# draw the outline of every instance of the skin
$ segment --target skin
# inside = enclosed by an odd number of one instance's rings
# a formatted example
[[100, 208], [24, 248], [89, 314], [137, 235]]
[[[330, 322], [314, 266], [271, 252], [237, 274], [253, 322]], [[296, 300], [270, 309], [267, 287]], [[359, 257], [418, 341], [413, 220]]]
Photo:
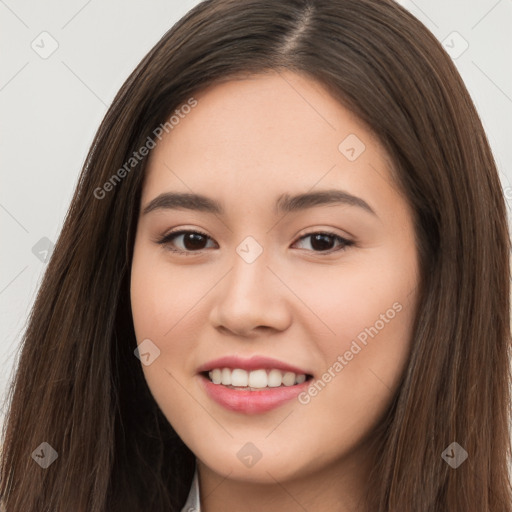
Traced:
[[[137, 343], [148, 338], [160, 349], [160, 356], [142, 369], [153, 396], [170, 423], [197, 457], [203, 511], [357, 510], [373, 458], [368, 443], [399, 386], [409, 354], [419, 272], [411, 209], [392, 181], [389, 158], [373, 134], [317, 82], [291, 72], [270, 72], [212, 86], [194, 95], [199, 104], [152, 149], [143, 188], [132, 266], [131, 299]], [[273, 410], [258, 415], [228, 411], [205, 395], [196, 369], [203, 363], [225, 355], [273, 357], [307, 370], [317, 381], [331, 367], [331, 379], [307, 404], [294, 399]], [[354, 204], [319, 205], [286, 214], [274, 213], [274, 202], [281, 193], [293, 194], [326, 189], [341, 189], [368, 202], [375, 215]], [[144, 215], [143, 210], [157, 195], [172, 191], [204, 194], [221, 202], [225, 215], [182, 209], [156, 209]], [[402, 308], [371, 338], [337, 373], [332, 367], [363, 331], [381, 319], [393, 305]], [[165, 247], [156, 242], [173, 229], [196, 229], [208, 235], [199, 247], [179, 235]], [[248, 235], [252, 236], [264, 250], [250, 265], [235, 250]], [[356, 134], [366, 149], [352, 162], [337, 147], [350, 134]], [[247, 442], [252, 442], [263, 455], [256, 464], [248, 468], [236, 455]], [[328, 237], [324, 248], [307, 235], [328, 230], [354, 243], [345, 247], [334, 237]], [[189, 250], [190, 256], [171, 252], [171, 248]]]

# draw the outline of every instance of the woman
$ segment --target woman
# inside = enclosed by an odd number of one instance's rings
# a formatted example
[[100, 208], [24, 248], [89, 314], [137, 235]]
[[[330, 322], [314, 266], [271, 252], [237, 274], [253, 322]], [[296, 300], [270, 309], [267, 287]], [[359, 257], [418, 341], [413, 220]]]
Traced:
[[126, 81], [98, 130], [31, 316], [16, 377], [5, 435], [0, 495], [8, 511], [203, 510], [476, 511], [511, 511], [509, 417], [509, 243], [504, 202], [496, 167], [479, 118], [456, 69], [435, 38], [409, 13], [391, 1], [363, 0], [213, 0], [196, 6], [162, 38]]

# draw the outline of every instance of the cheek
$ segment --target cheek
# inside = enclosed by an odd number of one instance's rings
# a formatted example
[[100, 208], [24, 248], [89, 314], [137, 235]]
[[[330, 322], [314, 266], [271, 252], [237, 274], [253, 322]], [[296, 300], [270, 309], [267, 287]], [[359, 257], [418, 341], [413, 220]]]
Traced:
[[142, 244], [135, 247], [131, 279], [131, 299], [132, 311], [136, 335], [138, 340], [152, 336], [161, 341], [173, 337], [175, 332], [180, 331], [187, 326], [194, 325], [189, 320], [194, 317], [197, 310], [196, 305], [214, 283], [213, 276], [209, 275], [207, 270], [202, 270], [193, 265], [182, 267], [179, 271], [173, 270], [172, 266], [161, 253]]
[[307, 322], [310, 339], [318, 343], [321, 351], [331, 359], [349, 349], [354, 340], [360, 341], [362, 345], [372, 339], [389, 339], [387, 345], [391, 349], [396, 344], [400, 345], [401, 331], [408, 332], [411, 318], [414, 314], [414, 301], [417, 284], [417, 271], [413, 250], [410, 255], [382, 249], [367, 253], [364, 258], [347, 259], [339, 265], [311, 267], [300, 273], [300, 279], [282, 269], [281, 273], [286, 281], [293, 284], [293, 291], [305, 304], [297, 310], [298, 322]]
[[[366, 302], [347, 304], [347, 309], [339, 311], [338, 317], [332, 317], [332, 324], [339, 335], [319, 342], [325, 364], [323, 373], [319, 375], [299, 398], [299, 403], [294, 414], [294, 421], [301, 425], [301, 432], [318, 433], [322, 435], [307, 435], [307, 452], [318, 460], [314, 464], [326, 463], [358, 446], [374, 432], [390, 405], [396, 393], [406, 366], [411, 344], [411, 326], [414, 314], [413, 310], [404, 304], [402, 308], [398, 305], [393, 310], [391, 301], [397, 296], [384, 297], [381, 303], [376, 300], [371, 306]], [[388, 324], [379, 318], [380, 313], [387, 315]], [[326, 454], [326, 445], [330, 451]]]
[[160, 353], [151, 365], [143, 365], [143, 371], [149, 387], [155, 399], [164, 413], [170, 418], [181, 418], [181, 412], [190, 408], [190, 396], [184, 390], [183, 385], [195, 371], [197, 361], [192, 359], [197, 350], [199, 326], [205, 325], [204, 313], [201, 309], [202, 301], [219, 278], [206, 266], [184, 265], [177, 271], [160, 252], [146, 244], [135, 245], [132, 267], [130, 293], [133, 320], [137, 343], [149, 338], [158, 348]]
[[[192, 416], [197, 412], [191, 403], [184, 376], [192, 368], [192, 364], [186, 364], [193, 350], [193, 338], [185, 333], [186, 327], [194, 324], [189, 323], [194, 314], [193, 306], [199, 296], [209, 288], [200, 284], [197, 279], [189, 279], [181, 272], [171, 272], [163, 257], [155, 257], [155, 251], [141, 243], [135, 246], [132, 268], [130, 289], [132, 313], [135, 332], [138, 344], [149, 338], [158, 348], [160, 353], [150, 365], [142, 365], [144, 376], [155, 401], [173, 427], [181, 432], [186, 431]], [[180, 339], [185, 341], [179, 344]]]
[[[323, 364], [323, 373], [303, 397], [302, 404], [311, 408], [306, 420], [313, 423], [329, 409], [332, 420], [330, 428], [347, 430], [350, 424], [359, 432], [370, 431], [386, 409], [396, 391], [405, 368], [410, 350], [413, 323], [416, 312], [415, 298], [417, 269], [413, 250], [409, 252], [383, 252], [381, 259], [372, 257], [372, 264], [335, 270], [330, 277], [324, 268], [317, 275], [311, 274], [296, 291], [307, 298], [308, 305], [317, 318], [309, 324], [310, 335], [316, 342]], [[311, 424], [311, 429], [320, 426]]]

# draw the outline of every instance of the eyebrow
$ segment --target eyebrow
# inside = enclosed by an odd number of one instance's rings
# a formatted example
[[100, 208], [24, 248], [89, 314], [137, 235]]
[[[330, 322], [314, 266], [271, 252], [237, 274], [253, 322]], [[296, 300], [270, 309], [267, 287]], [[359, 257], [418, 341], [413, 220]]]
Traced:
[[[318, 206], [336, 205], [339, 204], [359, 207], [377, 217], [377, 215], [372, 207], [364, 200], [345, 191], [336, 189], [329, 189], [320, 191], [301, 193], [296, 195], [282, 194], [277, 198], [274, 208], [274, 214], [295, 212]], [[166, 192], [161, 194], [149, 202], [143, 209], [143, 216], [158, 209], [184, 209], [197, 211], [220, 215], [224, 215], [224, 209], [221, 203], [216, 200], [203, 195], [192, 193], [188, 193]]]

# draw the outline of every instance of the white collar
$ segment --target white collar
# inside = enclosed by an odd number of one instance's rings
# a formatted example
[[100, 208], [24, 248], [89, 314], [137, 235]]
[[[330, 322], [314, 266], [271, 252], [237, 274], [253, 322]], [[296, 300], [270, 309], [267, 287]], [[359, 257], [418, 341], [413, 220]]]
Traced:
[[194, 475], [188, 497], [186, 502], [184, 506], [181, 510], [181, 512], [201, 512], [200, 503], [199, 489], [197, 467], [197, 463], [196, 465]]

